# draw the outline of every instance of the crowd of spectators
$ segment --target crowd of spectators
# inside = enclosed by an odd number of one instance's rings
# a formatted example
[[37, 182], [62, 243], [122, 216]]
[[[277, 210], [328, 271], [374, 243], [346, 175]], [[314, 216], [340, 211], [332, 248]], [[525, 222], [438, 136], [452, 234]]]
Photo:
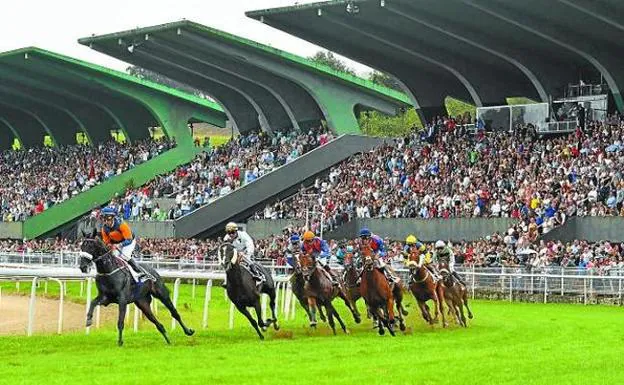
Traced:
[[548, 232], [571, 216], [601, 216], [624, 215], [624, 181], [622, 173], [624, 169], [624, 120], [612, 117], [606, 122], [589, 124], [587, 132], [579, 130], [570, 135], [541, 138], [526, 131], [513, 133], [501, 132], [468, 134], [446, 127], [424, 141], [414, 135], [385, 145], [372, 151], [357, 155], [331, 169], [327, 177], [316, 180], [314, 186], [286, 200], [267, 206], [264, 211], [256, 214], [256, 218], [289, 219], [303, 219], [308, 209], [318, 215], [323, 212], [328, 229], [354, 218], [424, 218], [483, 217], [510, 217], [522, 220], [532, 242], [539, 234]]
[[99, 184], [174, 147], [176, 142], [165, 139], [159, 140], [147, 139], [130, 144], [111, 141], [92, 146], [79, 144], [64, 146], [22, 149], [23, 150], [7, 150], [0, 153], [0, 212], [3, 222], [22, 221]]
[[[304, 133], [292, 132], [287, 133], [278, 132], [274, 135], [258, 132], [238, 136], [222, 146], [216, 147], [200, 153], [189, 163], [179, 167], [171, 173], [158, 177], [141, 188], [127, 191], [125, 195], [113, 200], [112, 204], [119, 208], [125, 219], [136, 220], [167, 220], [176, 219], [263, 176], [277, 168], [294, 160], [312, 149], [325, 144], [333, 138], [332, 134], [323, 128], [312, 128]], [[164, 197], [173, 198], [175, 203], [167, 207], [161, 207], [154, 199]]]

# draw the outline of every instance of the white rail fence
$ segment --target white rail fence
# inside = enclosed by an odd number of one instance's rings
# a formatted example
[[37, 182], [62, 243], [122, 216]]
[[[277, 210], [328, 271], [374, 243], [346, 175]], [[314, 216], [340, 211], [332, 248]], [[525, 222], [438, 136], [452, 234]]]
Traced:
[[[63, 311], [68, 282], [80, 282], [80, 296], [86, 298], [85, 316], [92, 298], [92, 287], [94, 283], [94, 274], [83, 274], [76, 269], [62, 268], [28, 268], [4, 267], [0, 270], [0, 282], [5, 281], [15, 282], [17, 289], [22, 282], [30, 283], [31, 287], [28, 305], [28, 311], [26, 335], [31, 336], [34, 332], [37, 297], [37, 289], [43, 284], [43, 291], [47, 293], [48, 282], [59, 283], [59, 302], [57, 326], [57, 333], [61, 334], [63, 330]], [[212, 299], [212, 289], [214, 281], [222, 281], [225, 277], [224, 273], [206, 272], [189, 272], [162, 270], [158, 273], [167, 280], [173, 280], [172, 301], [176, 307], [180, 292], [181, 280], [187, 280], [192, 284], [191, 295], [195, 299], [198, 284], [205, 285], [205, 293], [202, 312], [202, 328], [206, 329], [209, 324], [209, 306]], [[283, 319], [295, 319], [295, 303], [287, 276], [274, 276], [277, 291], [276, 306], [276, 313], [281, 314]], [[133, 330], [137, 333], [139, 322], [139, 309], [133, 305]], [[228, 325], [231, 330], [234, 326], [235, 306], [230, 302]], [[267, 309], [267, 298], [263, 295], [262, 304], [262, 314], [266, 319]], [[97, 307], [95, 315], [95, 327], [100, 328], [100, 307]], [[152, 301], [152, 310], [158, 315], [158, 301]], [[171, 330], [176, 329], [176, 321], [171, 317]], [[2, 291], [0, 286], [0, 314], [2, 314]], [[85, 327], [85, 333], [89, 334], [92, 327]], [[131, 312], [127, 311], [127, 322]], [[224, 295], [227, 300], [227, 294], [224, 290]]]
[[[523, 295], [539, 296], [541, 302], [546, 303], [555, 296], [573, 296], [580, 302], [587, 304], [594, 298], [601, 296], [611, 298], [621, 304], [624, 275], [618, 270], [611, 271], [611, 275], [596, 275], [576, 269], [558, 269], [559, 273], [545, 270], [539, 273], [528, 272], [523, 268], [506, 269], [502, 268], [484, 269], [471, 268], [460, 270], [469, 287], [472, 297], [484, 292], [496, 293], [499, 298], [504, 297], [511, 301], [516, 300]], [[21, 282], [32, 283], [28, 306], [28, 315], [26, 333], [29, 336], [33, 334], [37, 299], [37, 290], [43, 283], [43, 289], [47, 294], [48, 282], [58, 283], [60, 289], [57, 331], [60, 335], [63, 330], [63, 310], [68, 282], [80, 282], [80, 296], [86, 299], [85, 315], [91, 301], [94, 276], [82, 274], [77, 268], [49, 267], [0, 267], [0, 281], [14, 281], [18, 289]], [[206, 285], [202, 312], [202, 328], [207, 328], [209, 324], [209, 306], [212, 299], [213, 282], [224, 280], [224, 273], [216, 271], [194, 271], [160, 270], [160, 274], [163, 278], [173, 281], [173, 303], [177, 306], [182, 279], [191, 284], [191, 297], [195, 298], [198, 285]], [[295, 319], [296, 302], [284, 267], [274, 267], [273, 273], [277, 288], [277, 311], [283, 319]], [[230, 303], [228, 325], [231, 330], [234, 326], [234, 305]], [[139, 323], [139, 311], [134, 305], [133, 330], [137, 332]], [[262, 304], [262, 314], [266, 319], [267, 309], [267, 298], [263, 295]], [[95, 328], [100, 327], [100, 311], [98, 306], [95, 316]], [[408, 273], [406, 269], [396, 269], [405, 280]], [[153, 311], [158, 314], [158, 301], [152, 301]], [[175, 329], [177, 323], [171, 319], [171, 330]], [[2, 304], [2, 292], [0, 286], [0, 315]], [[91, 328], [86, 328], [84, 332], [89, 333]]]

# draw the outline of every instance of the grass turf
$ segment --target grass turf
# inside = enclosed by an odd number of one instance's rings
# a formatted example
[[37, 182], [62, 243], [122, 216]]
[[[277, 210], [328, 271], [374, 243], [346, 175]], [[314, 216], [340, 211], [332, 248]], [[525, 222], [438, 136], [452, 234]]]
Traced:
[[[453, 325], [445, 330], [426, 326], [418, 316], [411, 297], [409, 301], [408, 331], [393, 338], [388, 335], [381, 337], [371, 330], [369, 320], [357, 326], [341, 306], [340, 310], [350, 329], [350, 334], [332, 336], [325, 323], [315, 332], [310, 331], [299, 307], [295, 321], [281, 321], [282, 331], [267, 331], [267, 339], [261, 342], [246, 321], [237, 312], [233, 331], [227, 328], [227, 306], [221, 288], [213, 287], [208, 329], [200, 330], [204, 289], [199, 287], [193, 300], [190, 285], [182, 285], [178, 306], [186, 323], [198, 330], [197, 334], [190, 338], [183, 335], [179, 327], [170, 333], [173, 345], [167, 346], [152, 325], [142, 321], [139, 332], [133, 334], [131, 321], [126, 324], [125, 347], [117, 348], [114, 325], [106, 325], [88, 335], [81, 334], [0, 337], [0, 384], [56, 384], [79, 383], [102, 384], [170, 383], [199, 384], [356, 384], [618, 384], [624, 379], [624, 368], [618, 361], [624, 352], [622, 330], [624, 323], [621, 308], [600, 306], [526, 304], [483, 301], [473, 301], [474, 319], [466, 330]], [[67, 292], [74, 301], [85, 303], [74, 283]], [[158, 316], [168, 328], [171, 322], [160, 306]], [[4, 283], [3, 293], [14, 291], [15, 285]], [[28, 292], [28, 285], [21, 285], [20, 292]], [[50, 284], [50, 294], [56, 289]]]

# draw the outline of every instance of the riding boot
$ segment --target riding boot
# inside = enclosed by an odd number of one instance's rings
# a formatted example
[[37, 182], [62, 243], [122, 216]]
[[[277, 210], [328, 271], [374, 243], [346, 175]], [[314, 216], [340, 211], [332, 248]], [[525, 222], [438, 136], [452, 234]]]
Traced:
[[439, 281], [443, 278], [442, 277], [437, 270], [433, 267], [429, 265], [425, 265], [425, 266], [432, 275], [434, 277], [435, 281]]
[[390, 283], [398, 283], [399, 279], [399, 278], [391, 273], [389, 269], [384, 266], [385, 267], [381, 267], [380, 269], [384, 274], [387, 279]]
[[134, 258], [130, 258], [127, 262], [131, 267], [138, 275], [138, 279], [140, 280], [145, 277], [145, 280], [150, 280], [155, 281], [155, 278], [150, 274], [141, 266], [138, 264]]
[[261, 271], [255, 263], [251, 263], [253, 264], [250, 264], [250, 271], [252, 272], [252, 276], [256, 283], [257, 288], [260, 289], [263, 283], [266, 282], [266, 278], [262, 271]]
[[327, 265], [323, 266], [324, 269], [328, 274], [331, 280], [333, 286], [335, 287], [339, 286], [339, 283], [337, 279], [334, 275], [329, 265]]
[[454, 271], [452, 274], [463, 286], [467, 286], [465, 282], [458, 273]]

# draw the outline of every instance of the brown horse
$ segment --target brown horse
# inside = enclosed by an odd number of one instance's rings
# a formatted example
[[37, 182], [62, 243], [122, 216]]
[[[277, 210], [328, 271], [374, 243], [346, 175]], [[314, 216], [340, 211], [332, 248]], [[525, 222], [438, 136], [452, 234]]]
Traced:
[[[379, 320], [378, 325], [378, 331], [380, 335], [385, 334], [384, 325], [393, 337], [395, 335], [394, 328], [395, 319], [394, 308], [395, 298], [393, 292], [396, 291], [387, 280], [385, 276], [376, 266], [378, 262], [371, 249], [365, 246], [360, 248], [363, 260], [363, 268], [362, 277], [360, 285], [360, 293], [367, 305], [368, 311]], [[401, 330], [405, 330], [405, 325], [401, 313], [402, 307], [397, 304], [398, 309], [397, 316], [400, 322], [400, 326]], [[400, 286], [399, 289], [402, 299], [402, 290]]]
[[[360, 314], [357, 308], [357, 301], [361, 298], [360, 287], [358, 281], [361, 275], [361, 271], [356, 265], [354, 253], [348, 251], [345, 255], [343, 263], [344, 270], [343, 273], [343, 281], [345, 285], [346, 289], [346, 293], [353, 306], [353, 309], [359, 318]], [[369, 316], [370, 319], [370, 313]]]
[[443, 277], [442, 281], [442, 285], [444, 288], [444, 298], [446, 303], [449, 308], [449, 312], [454, 315], [458, 324], [467, 328], [467, 323], [463, 308], [465, 306], [468, 312], [468, 318], [472, 319], [473, 316], [468, 304], [467, 293], [466, 287], [455, 279], [451, 273], [447, 264], [439, 264], [439, 270]]
[[305, 281], [304, 294], [307, 298], [309, 312], [310, 326], [315, 328], [317, 324], [316, 315], [317, 310], [321, 307], [325, 308], [328, 321], [333, 333], [336, 334], [334, 316], [337, 319], [344, 333], [346, 333], [346, 327], [340, 316], [332, 304], [332, 300], [339, 295], [342, 298], [358, 323], [359, 323], [359, 316], [354, 313], [351, 303], [341, 287], [335, 287], [330, 279], [318, 264], [313, 256], [302, 254], [299, 258], [302, 274]]
[[[290, 276], [290, 281], [293, 293], [308, 316], [309, 320], [311, 317], [310, 309], [308, 303], [308, 298], [305, 293], [305, 286], [306, 282], [303, 275], [302, 271], [301, 266], [298, 261], [300, 257], [296, 256], [293, 257], [294, 267], [293, 265], [294, 273]], [[321, 307], [319, 307], [319, 316], [322, 322], [326, 322], [326, 318]]]
[[[444, 297], [444, 288], [440, 282], [436, 282], [433, 276], [425, 266], [418, 267], [419, 252], [411, 252], [409, 256], [408, 266], [410, 271], [409, 288], [417, 301], [423, 318], [427, 322], [432, 325], [437, 321], [441, 313], [443, 328], [448, 326], [446, 321], [442, 305]], [[429, 307], [426, 302], [429, 300], [433, 300], [435, 311], [435, 317], [431, 316]]]

